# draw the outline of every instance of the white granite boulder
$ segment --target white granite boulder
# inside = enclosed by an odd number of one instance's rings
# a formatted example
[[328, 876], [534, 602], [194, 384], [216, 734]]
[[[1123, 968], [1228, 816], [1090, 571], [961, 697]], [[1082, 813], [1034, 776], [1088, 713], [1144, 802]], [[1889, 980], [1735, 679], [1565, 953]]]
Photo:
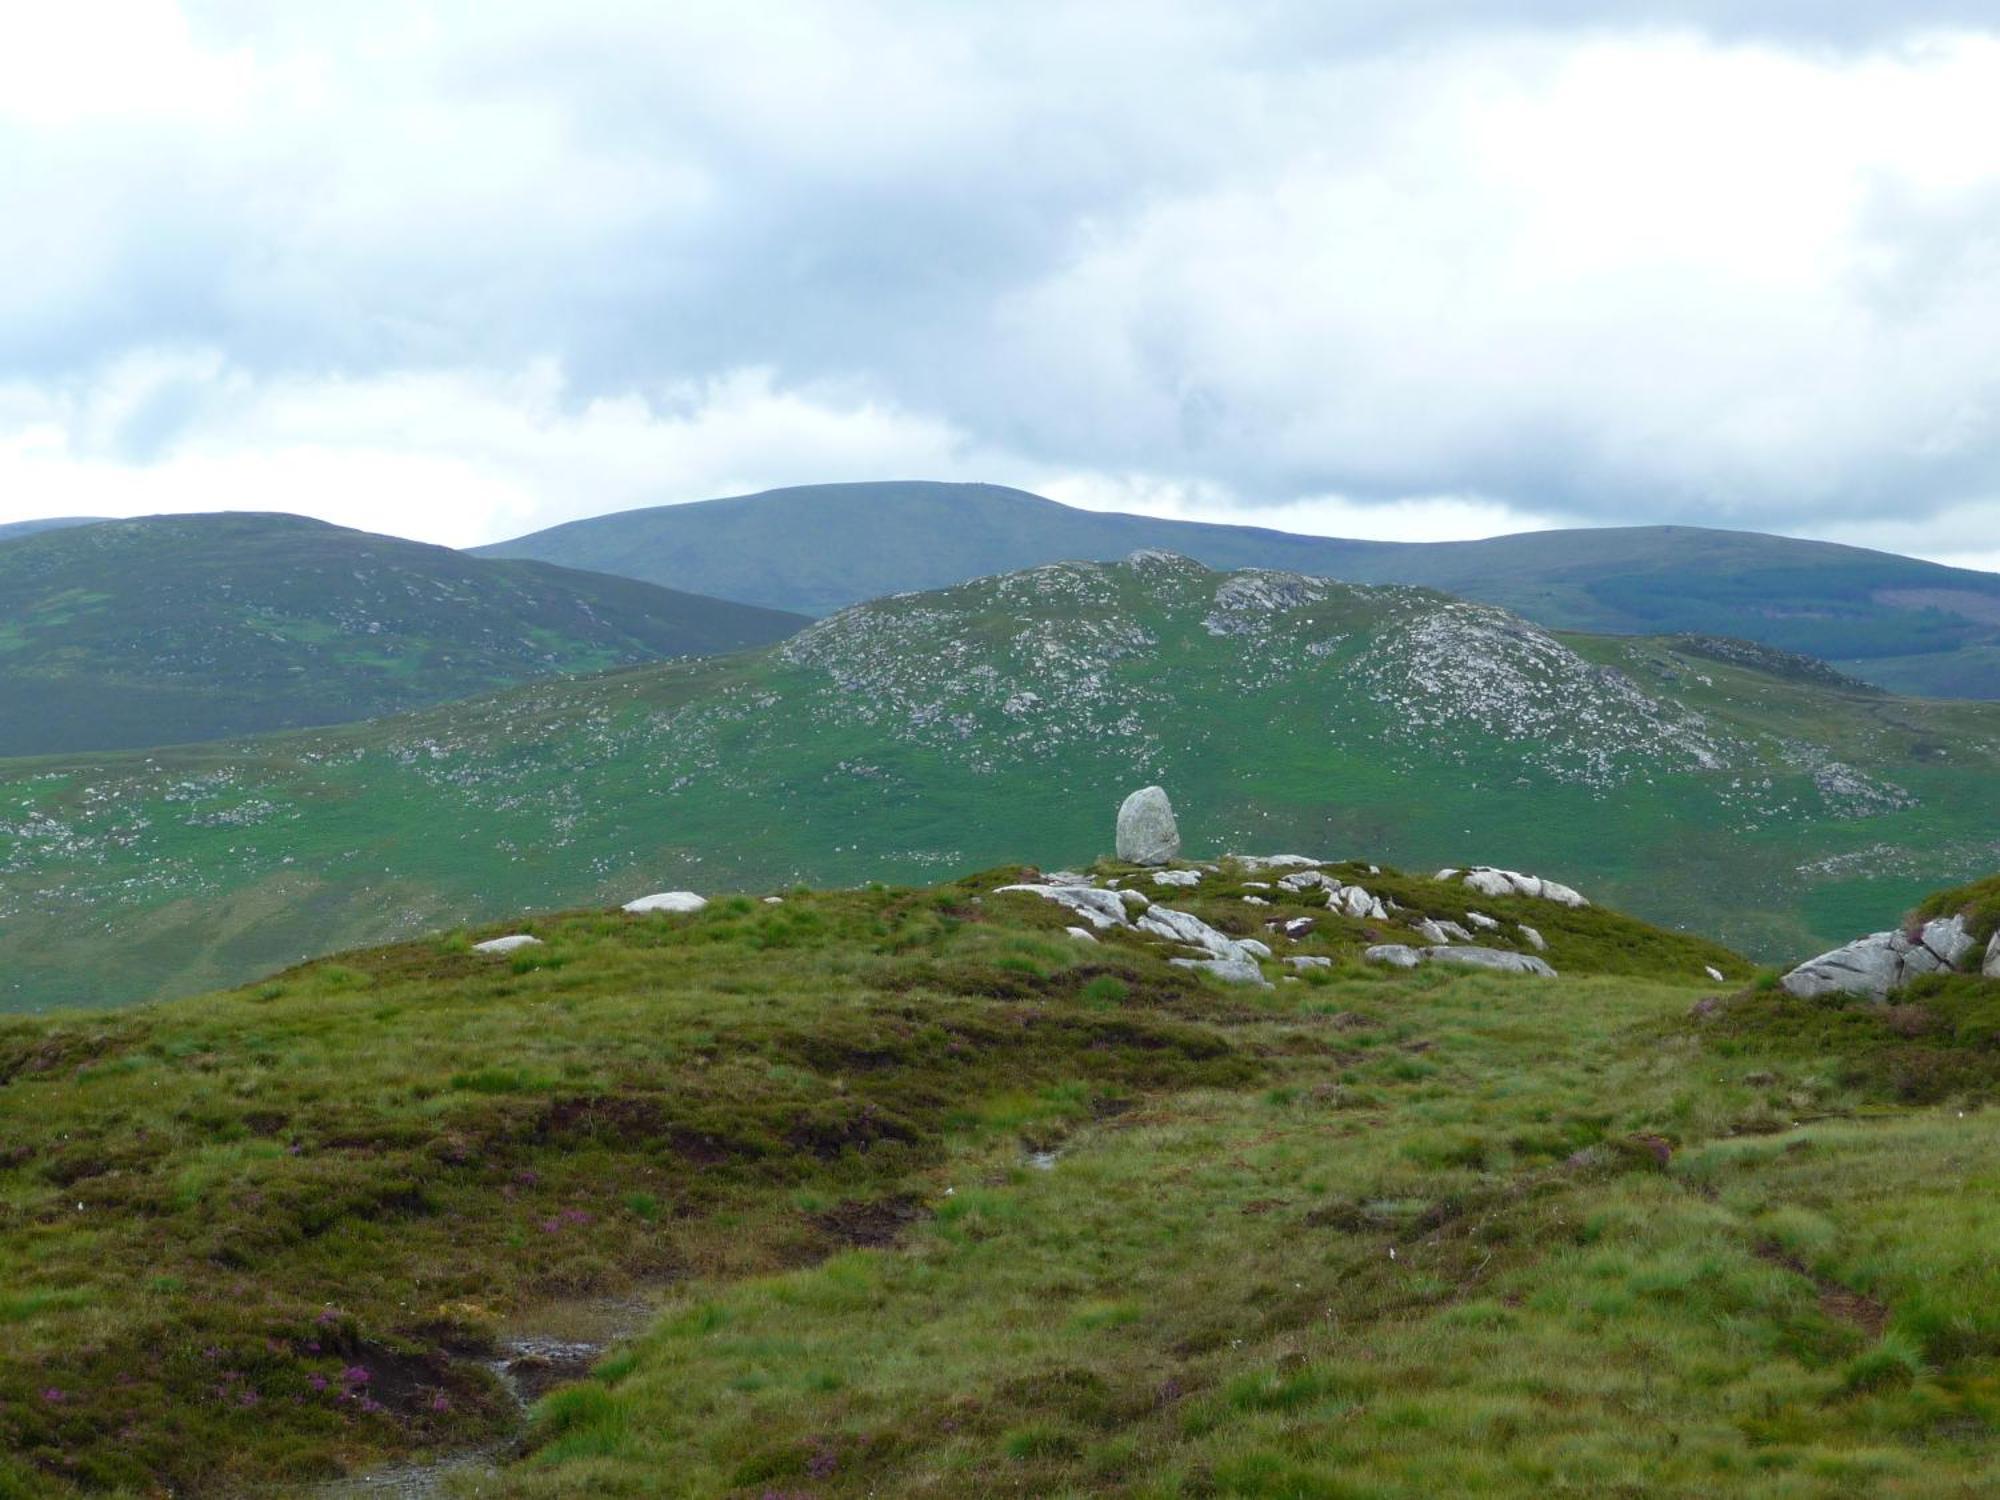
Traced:
[[1066, 908], [1085, 918], [1093, 927], [1104, 929], [1127, 926], [1125, 894], [1085, 886], [1042, 884], [1014, 884], [998, 888], [995, 893], [1021, 892], [1036, 895]]
[[1787, 992], [1803, 999], [1844, 994], [1882, 1001], [1913, 978], [1924, 974], [1959, 969], [1977, 946], [1961, 917], [1953, 916], [1928, 921], [1913, 938], [1901, 931], [1880, 932], [1860, 938], [1805, 962], [1784, 976], [1780, 983]]
[[541, 940], [530, 935], [518, 934], [500, 937], [472, 945], [471, 951], [478, 954], [498, 956], [509, 954], [523, 949], [543, 945]]
[[1437, 878], [1442, 880], [1458, 876], [1465, 886], [1489, 897], [1521, 896], [1550, 901], [1573, 909], [1590, 906], [1589, 901], [1571, 887], [1546, 878], [1490, 867], [1476, 867], [1460, 876], [1458, 871], [1441, 871]]
[[1536, 956], [1479, 946], [1446, 946], [1421, 949], [1421, 956], [1425, 962], [1436, 962], [1551, 978], [1557, 977], [1557, 972], [1544, 960]]
[[628, 914], [646, 914], [655, 913], [684, 914], [702, 910], [709, 904], [705, 898], [691, 891], [671, 891], [649, 895], [625, 904], [622, 909]]
[[1119, 809], [1116, 826], [1116, 854], [1121, 861], [1143, 865], [1164, 865], [1179, 857], [1181, 846], [1176, 820], [1166, 792], [1158, 786], [1150, 786], [1129, 794]]
[[1387, 944], [1370, 947], [1362, 955], [1366, 961], [1406, 969], [1414, 969], [1423, 961], [1419, 951], [1411, 946], [1400, 944]]

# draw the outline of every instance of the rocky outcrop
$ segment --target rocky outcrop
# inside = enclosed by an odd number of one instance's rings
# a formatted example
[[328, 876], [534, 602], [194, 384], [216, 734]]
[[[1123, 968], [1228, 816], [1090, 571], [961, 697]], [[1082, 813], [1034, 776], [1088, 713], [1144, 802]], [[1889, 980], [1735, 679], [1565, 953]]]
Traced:
[[[1032, 894], [1080, 914], [1097, 929], [1132, 928], [1202, 954], [1203, 958], [1171, 958], [1176, 966], [1200, 970], [1227, 981], [1271, 987], [1260, 970], [1258, 960], [1272, 957], [1272, 948], [1257, 939], [1234, 939], [1190, 913], [1147, 903], [1136, 892], [1030, 882], [997, 888], [995, 895], [1013, 892]], [[1092, 936], [1084, 928], [1065, 929], [1073, 936]], [[1140, 910], [1135, 923], [1131, 918], [1133, 898]]]
[[1929, 920], [1914, 936], [1902, 931], [1878, 932], [1806, 961], [1785, 976], [1780, 983], [1787, 992], [1802, 999], [1841, 994], [1881, 1001], [1919, 975], [1961, 969], [1978, 946], [1961, 916]]
[[1063, 906], [1082, 916], [1096, 928], [1103, 929], [1126, 926], [1126, 896], [1134, 894], [1109, 891], [1087, 886], [1047, 884], [1018, 884], [999, 888], [995, 893], [1023, 892], [1037, 895]]
[[1550, 978], [1558, 977], [1556, 971], [1541, 958], [1508, 951], [1476, 946], [1431, 946], [1420, 948], [1394, 944], [1371, 947], [1364, 954], [1365, 960], [1411, 970], [1422, 964], [1435, 962]]
[[1148, 866], [1166, 864], [1179, 857], [1181, 846], [1177, 825], [1167, 794], [1160, 786], [1150, 786], [1128, 795], [1119, 809], [1116, 827], [1116, 854], [1121, 861]]
[[1548, 900], [1574, 909], [1590, 906], [1589, 901], [1571, 887], [1545, 878], [1492, 867], [1475, 867], [1467, 871], [1447, 870], [1438, 872], [1438, 879], [1457, 878], [1469, 888], [1490, 897], [1520, 896]]

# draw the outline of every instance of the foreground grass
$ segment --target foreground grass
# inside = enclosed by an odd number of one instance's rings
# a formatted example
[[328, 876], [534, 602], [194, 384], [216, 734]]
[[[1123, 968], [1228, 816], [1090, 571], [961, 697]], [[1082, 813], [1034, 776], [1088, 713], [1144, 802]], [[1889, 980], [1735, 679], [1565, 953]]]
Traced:
[[[385, 1460], [515, 1443], [520, 1414], [484, 1364], [509, 1328], [545, 1328], [577, 1302], [651, 1307], [647, 1331], [538, 1405], [521, 1445], [453, 1482], [481, 1495], [888, 1495], [1985, 1494], [2000, 1480], [1996, 1116], [1979, 1108], [2000, 1072], [1985, 1014], [1999, 987], [1964, 980], [1894, 1011], [1832, 1012], [1754, 990], [1718, 1008], [1688, 976], [1725, 954], [1600, 913], [1539, 913], [1564, 980], [1369, 972], [1345, 960], [1267, 993], [1213, 989], [1136, 944], [1067, 939], [1060, 912], [981, 878], [934, 891], [875, 890], [720, 903], [692, 920], [581, 913], [530, 923], [547, 945], [508, 962], [471, 955], [468, 934], [346, 957], [225, 996], [0, 1032], [0, 1494], [285, 1492]], [[1245, 929], [1284, 908], [1244, 908], [1224, 878], [1184, 903]], [[1362, 938], [1330, 922], [1304, 946], [1339, 958]], [[1383, 875], [1408, 906], [1447, 900], [1431, 883]]]

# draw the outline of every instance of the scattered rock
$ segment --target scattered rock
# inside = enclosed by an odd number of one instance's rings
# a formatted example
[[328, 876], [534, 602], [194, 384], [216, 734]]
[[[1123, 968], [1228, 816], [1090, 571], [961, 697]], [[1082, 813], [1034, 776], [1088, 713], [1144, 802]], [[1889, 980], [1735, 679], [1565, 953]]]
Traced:
[[1548, 945], [1545, 939], [1538, 929], [1526, 924], [1518, 924], [1518, 930], [1524, 940], [1538, 952], [1546, 952]]
[[1354, 919], [1386, 920], [1388, 913], [1382, 902], [1360, 886], [1344, 886], [1331, 882], [1327, 900], [1328, 908]]
[[1087, 886], [1093, 883], [1089, 876], [1073, 871], [1059, 870], [1045, 874], [1043, 878], [1045, 883], [1064, 886]]
[[1482, 913], [1471, 911], [1467, 911], [1467, 920], [1475, 927], [1483, 931], [1491, 931], [1498, 930], [1500, 923], [1495, 919]]
[[1270, 902], [1266, 899], [1262, 897], [1252, 895], [1241, 897], [1242, 901], [1246, 904], [1261, 906], [1269, 906]]
[[1704, 972], [1713, 982], [1720, 983], [1726, 982], [1726, 975], [1713, 965], [1704, 965]]
[[489, 955], [505, 955], [525, 948], [543, 945], [541, 939], [528, 935], [519, 934], [500, 937], [472, 945], [471, 952]]
[[1176, 821], [1167, 794], [1159, 786], [1149, 786], [1129, 795], [1119, 809], [1116, 828], [1116, 854], [1121, 861], [1143, 865], [1165, 865], [1179, 856], [1181, 847]]
[[1152, 875], [1152, 881], [1156, 886], [1190, 888], [1199, 885], [1203, 877], [1199, 870], [1159, 870]]
[[707, 899], [691, 891], [670, 891], [647, 896], [625, 904], [622, 910], [631, 914], [666, 913], [689, 913], [702, 910], [708, 904]]
[[1295, 941], [1314, 931], [1317, 925], [1317, 919], [1309, 916], [1284, 919], [1277, 919], [1267, 923], [1267, 928], [1278, 932], [1284, 936]]
[[775, 895], [763, 898], [763, 904], [772, 905], [783, 904], [783, 898]]
[[994, 893], [1021, 892], [1033, 894], [1063, 906], [1085, 918], [1093, 927], [1101, 929], [1127, 926], [1126, 903], [1122, 898], [1132, 893], [1106, 891], [1087, 886], [1074, 886], [1033, 883], [1000, 887]]
[[1311, 888], [1338, 884], [1318, 870], [1304, 870], [1281, 878], [1278, 883], [1279, 887], [1287, 891], [1296, 892]]
[[1124, 905], [1128, 908], [1136, 910], [1145, 910], [1150, 904], [1150, 900], [1142, 893], [1136, 890], [1122, 890], [1116, 893]]
[[1298, 969], [1319, 968], [1332, 968], [1332, 961], [1330, 957], [1315, 955], [1295, 955], [1284, 958], [1283, 963]]
[[1987, 948], [1981, 973], [1988, 978], [2000, 978], [2000, 931], [1996, 931]]
[[1303, 856], [1287, 854], [1266, 856], [1250, 856], [1234, 855], [1228, 857], [1247, 871], [1258, 872], [1276, 869], [1300, 869], [1315, 866], [1325, 862]]
[[1961, 917], [1955, 916], [1927, 922], [1914, 937], [1899, 931], [1877, 932], [1818, 956], [1795, 968], [1781, 980], [1782, 988], [1793, 995], [1805, 999], [1834, 994], [1862, 996], [1881, 1001], [1913, 977], [1956, 968], [1977, 945]]
[[1077, 926], [1070, 926], [1065, 929], [1066, 933], [1073, 938], [1079, 940], [1095, 944], [1098, 940], [1092, 931], [1086, 928]]

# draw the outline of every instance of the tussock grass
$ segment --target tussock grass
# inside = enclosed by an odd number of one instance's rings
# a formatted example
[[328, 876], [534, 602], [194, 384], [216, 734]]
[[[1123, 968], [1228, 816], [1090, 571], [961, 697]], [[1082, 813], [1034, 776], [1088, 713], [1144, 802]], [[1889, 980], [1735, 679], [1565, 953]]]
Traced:
[[[0, 1494], [285, 1492], [370, 1463], [506, 1441], [521, 1419], [481, 1363], [514, 1330], [558, 1327], [566, 1308], [634, 1304], [638, 1331], [583, 1380], [541, 1394], [518, 1454], [475, 1481], [481, 1494], [1270, 1496], [1983, 1494], [2000, 1482], [2000, 1192], [1993, 1077], [1970, 1064], [1940, 1105], [1883, 1084], [1884, 1014], [1796, 1008], [1755, 989], [1696, 1018], [1689, 967], [1709, 951], [1600, 912], [1574, 928], [1535, 908], [1552, 946], [1569, 933], [1571, 972], [1552, 982], [1440, 970], [1388, 975], [1345, 962], [1265, 994], [1211, 986], [1122, 934], [1076, 943], [1045, 903], [991, 895], [999, 876], [936, 889], [790, 893], [783, 907], [723, 901], [692, 918], [581, 912], [530, 922], [552, 961], [521, 969], [468, 952], [470, 933], [351, 955], [201, 1001], [0, 1027]], [[1983, 1060], [1985, 992], [1962, 986], [1920, 1002], [1951, 1018], [1954, 1054]], [[1247, 911], [1222, 881], [1187, 902], [1219, 922]]]

